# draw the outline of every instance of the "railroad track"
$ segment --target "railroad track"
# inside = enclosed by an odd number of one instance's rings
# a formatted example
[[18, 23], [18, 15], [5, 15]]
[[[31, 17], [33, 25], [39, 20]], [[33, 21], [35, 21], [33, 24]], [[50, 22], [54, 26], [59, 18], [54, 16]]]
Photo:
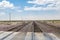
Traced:
[[19, 25], [17, 26], [9, 29], [6, 31], [12, 31], [17, 32], [23, 28], [25, 26], [29, 24], [30, 23], [25, 23], [27, 24]]
[[[22, 36], [26, 35], [27, 32], [33, 32], [34, 29], [32, 28], [33, 25], [32, 25], [32, 23], [27, 24], [25, 26], [23, 26], [23, 28], [21, 30], [19, 26], [19, 29], [15, 30], [16, 28], [13, 28], [13, 30], [8, 30], [13, 32], [5, 32], [0, 35], [0, 40], [6, 40], [7, 39], [9, 40], [8, 38], [10, 37], [11, 35], [16, 34], [21, 36], [22, 35]], [[19, 32], [14, 33], [14, 30], [17, 31], [18, 30]], [[13, 40], [16, 40], [18, 38], [14, 39], [13, 37], [11, 40], [13, 39]], [[6, 35], [4, 35], [5, 33]], [[21, 39], [23, 39], [23, 37]], [[20, 29], [20, 30], [19, 30]], [[22, 33], [22, 34], [21, 33]], [[21, 34], [21, 35], [20, 34]], [[20, 39], [20, 38], [19, 38]]]
[[[38, 26], [42, 32], [43, 33], [38, 34], [40, 33], [35, 33], [37, 38], [39, 38], [37, 40], [60, 40], [60, 38], [57, 37], [53, 32], [49, 32], [49, 31], [53, 31], [53, 30], [49, 28], [49, 26], [45, 24], [46, 25], [36, 22], [35, 22], [37, 26], [38, 24], [37, 28]], [[41, 35], [40, 36], [40, 34], [41, 34]], [[40, 39], [40, 38], [41, 38], [42, 39]], [[43, 38], [44, 38], [45, 39], [43, 39]]]
[[[42, 24], [42, 25], [47, 26], [48, 29], [50, 29], [50, 31], [47, 31], [51, 33], [52, 32], [52, 33], [60, 33], [59, 29], [60, 30], [60, 27], [57, 26], [55, 25], [49, 24], [49, 23], [44, 23], [44, 22], [37, 22], [40, 23], [40, 26]], [[53, 30], [55, 30], [53, 31]], [[50, 28], [51, 28], [51, 29]]]
[[[9, 29], [8, 32], [5, 32], [1, 31], [0, 34], [0, 40], [60, 40], [58, 37], [55, 37], [57, 36], [52, 33], [47, 33], [46, 31], [48, 30], [41, 25], [44, 25], [37, 22], [33, 21], [34, 22], [31, 22], [19, 27], [20, 26], [13, 28]], [[46, 25], [45, 24], [45, 26], [46, 26]], [[10, 31], [12, 32], [9, 32]]]

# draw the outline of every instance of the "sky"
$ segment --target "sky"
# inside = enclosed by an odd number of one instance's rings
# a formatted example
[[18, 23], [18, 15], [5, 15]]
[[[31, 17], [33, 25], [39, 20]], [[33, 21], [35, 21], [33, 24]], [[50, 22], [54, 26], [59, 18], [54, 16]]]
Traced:
[[11, 20], [60, 20], [60, 0], [0, 0], [0, 20], [9, 20], [9, 14], [11, 14]]

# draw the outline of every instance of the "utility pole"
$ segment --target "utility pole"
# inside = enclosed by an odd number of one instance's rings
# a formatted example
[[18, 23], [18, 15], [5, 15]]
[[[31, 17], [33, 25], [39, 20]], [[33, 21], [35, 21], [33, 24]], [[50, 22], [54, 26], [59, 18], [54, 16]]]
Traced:
[[9, 13], [9, 24], [11, 24], [11, 13]]

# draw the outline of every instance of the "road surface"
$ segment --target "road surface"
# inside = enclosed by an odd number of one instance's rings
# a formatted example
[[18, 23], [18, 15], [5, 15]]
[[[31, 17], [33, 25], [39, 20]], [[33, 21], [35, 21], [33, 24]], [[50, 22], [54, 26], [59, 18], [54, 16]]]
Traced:
[[35, 21], [31, 21], [33, 22], [26, 23], [22, 25], [15, 25], [11, 27], [5, 29], [5, 31], [1, 30], [3, 31], [0, 31], [0, 40], [60, 40], [60, 31], [57, 31], [60, 29], [56, 30], [58, 28], [52, 27], [49, 25]]

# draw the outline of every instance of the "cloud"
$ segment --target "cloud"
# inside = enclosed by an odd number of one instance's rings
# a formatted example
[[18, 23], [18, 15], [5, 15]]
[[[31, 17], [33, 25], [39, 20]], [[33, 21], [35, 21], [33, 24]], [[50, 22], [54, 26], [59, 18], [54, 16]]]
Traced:
[[9, 8], [13, 9], [14, 8], [14, 4], [9, 2], [10, 1], [2, 0], [4, 1], [0, 2], [0, 8]]
[[0, 3], [0, 11], [3, 10], [6, 12], [6, 11], [10, 12], [8, 11], [13, 11], [14, 10], [16, 12], [22, 12], [22, 10], [20, 10], [20, 7], [16, 6], [12, 3], [11, 2], [6, 0], [2, 0]]
[[25, 6], [24, 10], [56, 10], [60, 9], [60, 1], [58, 0], [59, 1], [55, 0], [34, 0], [32, 1], [27, 1], [27, 3], [34, 4], [32, 7]]
[[4, 12], [0, 12], [0, 16], [2, 16], [6, 14]]
[[6, 0], [2, 0], [0, 3], [0, 20], [9, 20], [9, 13], [16, 15], [14, 14], [17, 13], [21, 13], [22, 11], [22, 9], [21, 11], [19, 6], [15, 6], [13, 2], [12, 4], [11, 2]]
[[17, 10], [17, 12], [22, 12], [22, 10]]
[[47, 8], [43, 7], [45, 8], [41, 7], [33, 7], [35, 6], [31, 7], [27, 7], [27, 6], [23, 9], [26, 10], [51, 10], [52, 9], [53, 10], [54, 9], [55, 11], [56, 7], [51, 8], [53, 7], [45, 7]]
[[53, 3], [55, 1], [53, 0], [34, 0], [32, 1], [28, 1], [28, 3], [36, 4], [40, 5], [41, 3], [41, 5], [49, 3]]

